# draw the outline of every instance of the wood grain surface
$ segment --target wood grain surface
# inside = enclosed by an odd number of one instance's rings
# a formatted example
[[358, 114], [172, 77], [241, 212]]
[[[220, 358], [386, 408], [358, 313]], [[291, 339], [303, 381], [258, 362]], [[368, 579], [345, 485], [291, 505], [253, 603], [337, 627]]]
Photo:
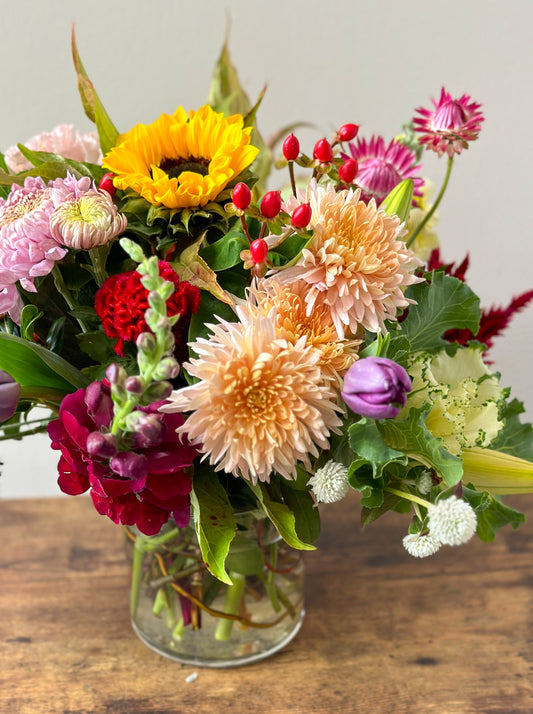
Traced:
[[[152, 652], [133, 635], [128, 618], [128, 568], [123, 554], [121, 529], [95, 512], [88, 498], [0, 501], [0, 714], [226, 714], [284, 713], [447, 714], [531, 714], [533, 708], [533, 520], [516, 532], [507, 527], [490, 546], [476, 540], [459, 548], [447, 548], [425, 561], [411, 558], [400, 545], [407, 526], [406, 519], [391, 513], [361, 532], [356, 495], [325, 509], [318, 550], [306, 556], [307, 615], [301, 633], [280, 653], [263, 662], [231, 670], [207, 670], [179, 665]], [[526, 497], [514, 501], [533, 517], [533, 499]], [[186, 680], [195, 671], [196, 681]]]

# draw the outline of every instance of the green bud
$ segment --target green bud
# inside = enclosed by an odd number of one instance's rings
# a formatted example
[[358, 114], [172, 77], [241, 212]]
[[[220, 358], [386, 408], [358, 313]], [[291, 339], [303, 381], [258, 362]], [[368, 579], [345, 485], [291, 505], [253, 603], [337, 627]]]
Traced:
[[162, 299], [166, 302], [170, 296], [174, 293], [175, 289], [174, 284], [168, 281], [164, 280], [158, 289], [158, 291]]
[[166, 316], [166, 303], [157, 290], [151, 290], [148, 295], [148, 302], [151, 308], [160, 316]]
[[180, 366], [174, 358], [170, 357], [163, 358], [153, 371], [153, 380], [163, 380], [172, 379], [178, 376], [180, 370]]
[[390, 216], [397, 215], [401, 222], [406, 221], [409, 215], [412, 204], [414, 187], [414, 183], [412, 179], [406, 179], [393, 188], [393, 189], [383, 201], [380, 207]]
[[152, 309], [148, 308], [145, 312], [145, 320], [149, 328], [155, 332], [159, 319], [159, 315]]
[[136, 342], [137, 349], [141, 352], [147, 355], [155, 355], [157, 348], [157, 342], [155, 336], [150, 332], [143, 332], [137, 337]]
[[149, 291], [158, 290], [159, 286], [159, 279], [152, 277], [148, 275], [142, 275], [141, 282], [144, 288]]
[[141, 403], [145, 405], [150, 404], [155, 401], [168, 398], [172, 392], [173, 389], [171, 384], [166, 381], [160, 381], [158, 382], [152, 382], [147, 388], [142, 396]]
[[143, 251], [138, 244], [127, 238], [122, 238], [119, 242], [124, 251], [136, 262], [141, 263], [145, 260], [145, 256]]

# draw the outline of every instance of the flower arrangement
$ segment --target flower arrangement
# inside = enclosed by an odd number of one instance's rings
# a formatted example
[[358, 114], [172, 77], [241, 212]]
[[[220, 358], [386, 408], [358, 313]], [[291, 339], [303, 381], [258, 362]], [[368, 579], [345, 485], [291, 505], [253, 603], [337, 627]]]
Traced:
[[[410, 126], [387, 144], [383, 136], [360, 137], [357, 124], [343, 124], [331, 139], [319, 138], [308, 156], [293, 132], [287, 134], [276, 162], [274, 148], [265, 144], [255, 122], [261, 99], [252, 107], [223, 48], [207, 104], [196, 111], [182, 109], [119, 135], [90, 82], [73, 41], [73, 56], [85, 111], [96, 124], [97, 134], [82, 136], [66, 125], [8, 149], [0, 160], [0, 415], [5, 439], [48, 429], [52, 448], [59, 451], [59, 488], [72, 496], [89, 491], [97, 512], [136, 530], [138, 553], [178, 538], [180, 546], [158, 571], [160, 602], [153, 609], [170, 609], [168, 585], [179, 550], [187, 568], [201, 560], [209, 568], [202, 578], [235, 587], [250, 567], [250, 550], [242, 547], [242, 514], [254, 512], [269, 520], [285, 543], [298, 550], [311, 550], [320, 530], [320, 503], [336, 502], [353, 489], [361, 493], [361, 521], [365, 526], [392, 509], [406, 514], [405, 549], [414, 556], [428, 556], [444, 545], [459, 545], [475, 535], [490, 542], [501, 525], [517, 527], [524, 517], [501, 501], [501, 494], [533, 491], [533, 428], [520, 422], [522, 403], [512, 398], [487, 360], [487, 349], [515, 312], [533, 299], [533, 290], [515, 298], [507, 308], [480, 309], [479, 300], [464, 280], [468, 257], [458, 267], [441, 261], [435, 225], [455, 157], [478, 138], [484, 118], [479, 104], [466, 95], [456, 99], [444, 89], [432, 109], [420, 108]], [[192, 566], [197, 581], [176, 588], [183, 617], [173, 624], [175, 637], [188, 625], [199, 626], [195, 608], [212, 609], [198, 594], [198, 568]], [[431, 204], [429, 182], [421, 176], [423, 147], [448, 158], [443, 187]], [[249, 623], [231, 597], [224, 616]], [[288, 173], [269, 176], [280, 188], [268, 191], [266, 182], [274, 165]], [[45, 407], [50, 415], [32, 419], [33, 407]], [[142, 565], [134, 558], [134, 579], [142, 579]], [[200, 549], [193, 555], [190, 534], [195, 532]]]

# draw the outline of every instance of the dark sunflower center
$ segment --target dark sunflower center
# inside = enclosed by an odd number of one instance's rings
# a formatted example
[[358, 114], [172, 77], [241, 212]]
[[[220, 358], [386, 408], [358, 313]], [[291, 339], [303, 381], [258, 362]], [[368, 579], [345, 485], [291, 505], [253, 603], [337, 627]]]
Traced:
[[180, 174], [186, 171], [194, 172], [203, 176], [207, 175], [209, 171], [209, 159], [191, 157], [185, 158], [164, 158], [160, 164], [160, 169], [164, 171], [170, 178], [178, 178]]

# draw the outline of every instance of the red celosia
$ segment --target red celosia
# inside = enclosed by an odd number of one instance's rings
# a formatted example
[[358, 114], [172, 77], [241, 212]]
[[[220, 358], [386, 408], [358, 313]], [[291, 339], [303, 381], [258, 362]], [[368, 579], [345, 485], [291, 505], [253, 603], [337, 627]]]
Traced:
[[[190, 504], [189, 495], [192, 485], [192, 478], [187, 472], [197, 454], [197, 448], [189, 444], [186, 437], [177, 435], [175, 430], [185, 422], [182, 414], [163, 414], [157, 410], [165, 402], [157, 402], [142, 408], [143, 412], [159, 422], [161, 428], [153, 440], [140, 440], [131, 434], [131, 450], [124, 450], [125, 444], [114, 444], [114, 438], [107, 433], [113, 413], [109, 387], [104, 383], [94, 382], [86, 390], [80, 389], [64, 398], [60, 406], [58, 419], [49, 423], [48, 430], [53, 449], [62, 451], [58, 466], [59, 475], [58, 483], [62, 491], [71, 495], [81, 494], [90, 488], [90, 494], [97, 511], [124, 525], [136, 525], [144, 534], [151, 535], [158, 533], [163, 524], [172, 516], [180, 527], [188, 526]], [[109, 440], [104, 448], [94, 449], [94, 435], [105, 435]], [[136, 464], [127, 475], [121, 465], [130, 455]]]
[[[533, 290], [529, 290], [513, 298], [507, 307], [493, 307], [482, 310], [479, 329], [476, 334], [467, 329], [455, 329], [447, 331], [444, 335], [445, 339], [451, 342], [456, 342], [465, 346], [470, 340], [476, 340], [484, 344], [489, 348], [493, 345], [493, 338], [501, 334], [508, 325], [513, 315], [522, 309], [533, 300]], [[444, 264], [441, 260], [438, 248], [432, 252], [428, 262], [428, 270], [434, 270], [444, 268], [445, 273], [465, 282], [465, 274], [469, 264], [469, 255], [456, 267], [454, 263]]]
[[[148, 307], [148, 292], [142, 284], [140, 274], [135, 270], [121, 273], [108, 278], [95, 296], [95, 309], [102, 322], [105, 333], [112, 338], [117, 338], [115, 353], [120, 356], [124, 356], [124, 342], [129, 341], [134, 342], [141, 333], [149, 330], [143, 315]], [[197, 312], [200, 300], [200, 292], [198, 288], [185, 281], [180, 282], [179, 277], [167, 262], [159, 261], [160, 276], [175, 285], [175, 291], [167, 301], [168, 316], [181, 315], [173, 331], [176, 339], [176, 357], [180, 363], [187, 358], [186, 344], [190, 315]]]

